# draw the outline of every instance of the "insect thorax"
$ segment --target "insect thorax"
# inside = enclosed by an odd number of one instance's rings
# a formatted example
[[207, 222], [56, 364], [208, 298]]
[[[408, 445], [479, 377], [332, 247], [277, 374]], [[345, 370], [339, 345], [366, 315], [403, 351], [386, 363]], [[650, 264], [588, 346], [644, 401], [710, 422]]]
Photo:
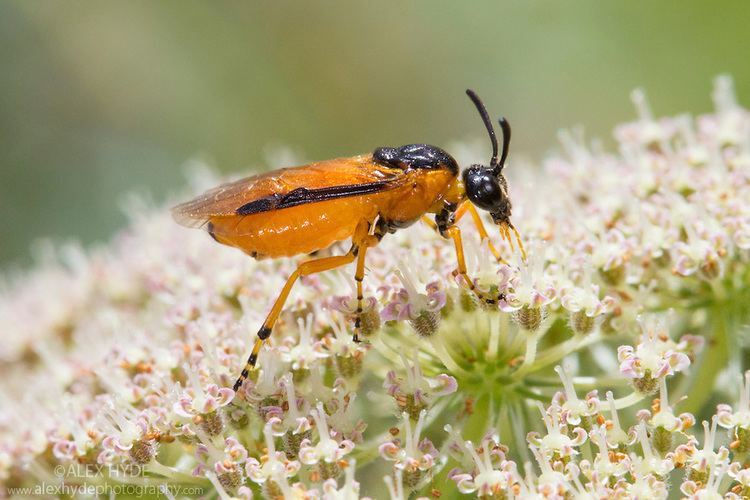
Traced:
[[435, 146], [424, 144], [411, 144], [398, 147], [381, 147], [376, 149], [373, 153], [373, 160], [385, 166], [403, 169], [415, 168], [424, 169], [448, 169], [456, 176], [458, 172], [458, 163], [447, 152]]

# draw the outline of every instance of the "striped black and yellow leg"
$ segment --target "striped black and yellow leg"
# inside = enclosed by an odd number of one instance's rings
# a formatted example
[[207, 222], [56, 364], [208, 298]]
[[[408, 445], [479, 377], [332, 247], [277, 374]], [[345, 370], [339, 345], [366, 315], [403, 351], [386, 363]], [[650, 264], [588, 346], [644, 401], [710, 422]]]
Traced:
[[358, 247], [354, 246], [345, 256], [338, 256], [326, 257], [301, 263], [289, 277], [266, 319], [257, 334], [256, 340], [251, 353], [239, 377], [234, 385], [235, 392], [241, 387], [256, 364], [260, 350], [265, 340], [269, 338], [273, 328], [294, 285], [298, 278], [316, 273], [334, 269], [351, 263], [356, 257]]
[[457, 269], [453, 271], [453, 277], [461, 276], [467, 284], [468, 287], [477, 298], [484, 303], [492, 305], [497, 303], [496, 299], [484, 293], [476, 287], [472, 279], [468, 276], [465, 260], [460, 229], [456, 226], [451, 226], [446, 230], [446, 234], [453, 240], [455, 246], [457, 261]]

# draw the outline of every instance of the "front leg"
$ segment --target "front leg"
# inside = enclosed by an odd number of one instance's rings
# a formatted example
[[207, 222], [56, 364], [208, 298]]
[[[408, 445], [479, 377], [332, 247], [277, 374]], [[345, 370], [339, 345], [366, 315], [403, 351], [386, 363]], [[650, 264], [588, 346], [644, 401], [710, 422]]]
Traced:
[[468, 274], [465, 262], [464, 251], [460, 229], [454, 225], [449, 227], [445, 231], [445, 236], [453, 240], [455, 246], [457, 261], [457, 268], [452, 273], [454, 277], [461, 276], [464, 280], [469, 288], [476, 297], [482, 302], [489, 305], [493, 305], [497, 304], [498, 300], [504, 300], [505, 296], [501, 293], [497, 299], [478, 289]]
[[[452, 239], [455, 245], [457, 261], [457, 269], [453, 271], [454, 277], [461, 275], [467, 285], [474, 295], [483, 303], [492, 305], [496, 304], [498, 300], [481, 291], [475, 286], [474, 281], [468, 276], [465, 260], [461, 234], [460, 229], [455, 224], [458, 218], [456, 215], [457, 206], [452, 203], [446, 203], [444, 207], [435, 217], [435, 223], [425, 218], [426, 221], [444, 237]], [[504, 295], [500, 294], [498, 299], [505, 299]], [[466, 212], [466, 210], [462, 210], [459, 216]]]

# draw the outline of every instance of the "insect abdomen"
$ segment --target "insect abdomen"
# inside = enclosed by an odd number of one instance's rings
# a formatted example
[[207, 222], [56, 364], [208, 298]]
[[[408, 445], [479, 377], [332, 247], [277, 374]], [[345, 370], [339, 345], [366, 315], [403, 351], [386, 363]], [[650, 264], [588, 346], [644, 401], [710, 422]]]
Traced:
[[351, 236], [360, 220], [374, 220], [377, 214], [375, 206], [364, 202], [362, 197], [354, 197], [323, 202], [300, 205], [289, 208], [240, 216], [231, 216], [212, 218], [214, 235], [221, 243], [239, 248], [247, 253], [256, 257], [280, 257], [311, 253], [328, 247], [335, 242], [347, 239]]

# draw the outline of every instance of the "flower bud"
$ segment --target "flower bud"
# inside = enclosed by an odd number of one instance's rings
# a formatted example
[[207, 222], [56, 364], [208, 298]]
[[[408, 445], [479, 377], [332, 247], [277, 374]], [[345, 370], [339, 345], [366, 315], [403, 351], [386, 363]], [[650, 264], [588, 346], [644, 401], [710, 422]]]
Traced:
[[132, 442], [132, 447], [129, 451], [130, 458], [136, 463], [140, 465], [148, 464], [153, 458], [155, 454], [155, 448], [152, 443], [142, 440], [136, 440]]
[[625, 275], [625, 265], [619, 265], [608, 269], [600, 269], [599, 274], [603, 281], [607, 284], [611, 286], [616, 286], [622, 283], [624, 279]]
[[234, 491], [243, 484], [243, 477], [241, 472], [238, 468], [227, 472], [222, 473], [217, 476], [219, 482], [226, 490], [230, 491]]
[[650, 395], [654, 394], [658, 391], [659, 387], [658, 380], [652, 377], [651, 372], [647, 370], [644, 376], [640, 378], [633, 379], [633, 385], [636, 391], [644, 395]]
[[318, 463], [318, 468], [317, 470], [320, 476], [323, 481], [330, 479], [335, 479], [340, 475], [341, 469], [337, 462], [327, 462], [323, 460]]
[[360, 316], [360, 333], [363, 337], [367, 337], [377, 333], [381, 326], [381, 320], [379, 312], [374, 308], [368, 308], [363, 311]]
[[288, 459], [292, 460], [296, 459], [299, 453], [302, 441], [306, 439], [311, 439], [311, 433], [309, 430], [301, 433], [295, 433], [290, 430], [283, 435], [284, 450]]
[[474, 294], [463, 288], [459, 291], [459, 303], [462, 310], [466, 312], [472, 312], [476, 310], [478, 304], [478, 300]]
[[236, 429], [243, 429], [247, 427], [249, 423], [250, 418], [248, 413], [244, 409], [233, 402], [226, 406], [225, 412], [229, 425]]
[[531, 332], [536, 331], [540, 326], [544, 317], [543, 310], [539, 307], [531, 307], [526, 305], [514, 312], [513, 319], [524, 329]]
[[588, 316], [584, 310], [580, 310], [576, 312], [571, 314], [570, 319], [570, 323], [572, 328], [577, 334], [586, 335], [592, 332], [594, 328], [595, 324], [595, 318]]
[[344, 355], [340, 354], [335, 356], [334, 359], [335, 366], [338, 373], [342, 378], [349, 379], [353, 378], [361, 373], [363, 365], [363, 354], [360, 350], [353, 353]]
[[222, 433], [224, 427], [222, 418], [218, 411], [213, 411], [213, 412], [202, 414], [196, 419], [201, 429], [208, 435], [213, 437]]
[[652, 444], [654, 447], [660, 454], [664, 455], [672, 450], [673, 440], [672, 433], [663, 427], [657, 426], [652, 434]]
[[739, 453], [745, 453], [750, 451], [750, 430], [743, 427], [738, 427], [736, 431], [737, 444], [736, 451]]
[[284, 498], [284, 492], [276, 482], [272, 480], [268, 480], [263, 483], [263, 497], [269, 499]]
[[414, 319], [410, 319], [409, 322], [416, 332], [421, 337], [429, 337], [437, 332], [440, 322], [440, 317], [439, 313], [427, 310], [422, 310]]

